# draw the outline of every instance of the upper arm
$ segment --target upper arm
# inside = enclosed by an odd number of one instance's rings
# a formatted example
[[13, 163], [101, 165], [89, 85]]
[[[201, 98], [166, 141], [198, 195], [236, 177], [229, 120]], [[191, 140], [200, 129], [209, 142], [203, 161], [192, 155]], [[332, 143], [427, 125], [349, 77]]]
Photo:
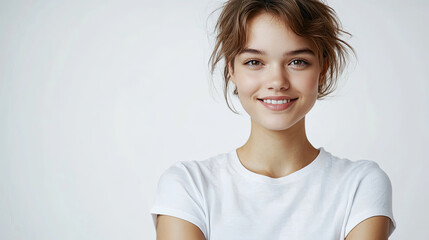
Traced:
[[[393, 217], [392, 206], [392, 188], [390, 180], [385, 172], [379, 168], [378, 164], [367, 164], [366, 166], [361, 168], [361, 176], [357, 179], [359, 180], [357, 185], [350, 188], [355, 190], [349, 194], [350, 207], [346, 214], [346, 220], [347, 222], [344, 229], [345, 235], [351, 237], [355, 235], [352, 231], [357, 232], [360, 234], [367, 232], [368, 237], [358, 239], [386, 239], [394, 230], [396, 225]], [[385, 231], [382, 229], [387, 229], [388, 235], [384, 238], [374, 236], [381, 236], [379, 231]], [[345, 238], [348, 239], [357, 239], [355, 238]]]
[[198, 227], [191, 223], [185, 220], [178, 218], [166, 215], [158, 215], [157, 220], [157, 229], [156, 227], [157, 240], [170, 240], [175, 239], [198, 240], [206, 240], [202, 232]]
[[[208, 230], [206, 220], [205, 199], [201, 191], [202, 185], [199, 173], [192, 172], [192, 167], [179, 162], [166, 170], [159, 180], [157, 192], [154, 203], [150, 211], [153, 218], [156, 229], [158, 235], [158, 239], [204, 239], [208, 234]], [[189, 235], [194, 236], [199, 236], [192, 238], [186, 237]], [[187, 236], [185, 237], [177, 237], [179, 236]], [[161, 225], [157, 226], [158, 222]]]
[[389, 227], [390, 219], [385, 216], [375, 216], [367, 219], [363, 221], [353, 228], [347, 236], [345, 240], [387, 240], [389, 235]]

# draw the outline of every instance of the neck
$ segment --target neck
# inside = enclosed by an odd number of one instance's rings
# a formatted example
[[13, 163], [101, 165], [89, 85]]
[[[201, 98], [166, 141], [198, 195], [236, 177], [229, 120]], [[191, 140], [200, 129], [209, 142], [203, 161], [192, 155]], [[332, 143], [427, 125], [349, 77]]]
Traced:
[[252, 121], [251, 126], [251, 133], [247, 142], [241, 147], [237, 149], [237, 153], [243, 165], [251, 171], [274, 178], [285, 176], [304, 167], [313, 161], [318, 154], [318, 150], [313, 147], [307, 138], [305, 130], [305, 117], [291, 127], [291, 128], [281, 131], [269, 130]]

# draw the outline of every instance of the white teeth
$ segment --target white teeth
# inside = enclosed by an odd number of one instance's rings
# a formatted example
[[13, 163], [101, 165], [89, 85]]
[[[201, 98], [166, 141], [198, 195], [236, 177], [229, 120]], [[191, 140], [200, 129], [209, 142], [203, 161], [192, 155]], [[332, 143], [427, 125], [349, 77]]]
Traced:
[[287, 103], [291, 101], [291, 99], [285, 100], [287, 99], [283, 100], [277, 100], [265, 99], [263, 100], [265, 103], [274, 104], [283, 104]]

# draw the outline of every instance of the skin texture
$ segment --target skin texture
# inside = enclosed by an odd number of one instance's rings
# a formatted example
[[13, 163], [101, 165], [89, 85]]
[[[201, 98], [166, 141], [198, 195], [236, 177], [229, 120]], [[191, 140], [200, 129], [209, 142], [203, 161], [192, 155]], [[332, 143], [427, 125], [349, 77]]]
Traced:
[[346, 240], [388, 240], [390, 218], [383, 216], [376, 216], [367, 219], [363, 221], [350, 231], [346, 238]]
[[[253, 18], [249, 23], [248, 37], [245, 49], [253, 49], [259, 52], [241, 52], [234, 59], [234, 69], [228, 64], [231, 80], [236, 86], [241, 104], [251, 118], [251, 133], [247, 142], [236, 151], [242, 164], [248, 169], [253, 172], [275, 178], [288, 175], [304, 167], [313, 161], [318, 154], [318, 150], [314, 148], [308, 140], [305, 131], [305, 116], [315, 104], [317, 98], [319, 81], [324, 77], [322, 66], [317, 56], [317, 50], [311, 42], [297, 35], [283, 22], [276, 17], [266, 13], [261, 13]], [[293, 98], [298, 98], [290, 107], [282, 111], [273, 111], [265, 107], [258, 99], [269, 96], [287, 96]], [[298, 53], [297, 50], [307, 50]]]
[[159, 215], [157, 219], [157, 240], [204, 240], [205, 238], [203, 234], [200, 229], [193, 224], [189, 222], [182, 219], [170, 216], [164, 215]]
[[[266, 13], [261, 13], [253, 18], [249, 23], [247, 43], [244, 49], [254, 49], [240, 53], [234, 59], [234, 69], [229, 62], [228, 67], [232, 82], [236, 85], [241, 104], [250, 117], [251, 121], [251, 132], [249, 138], [245, 144], [236, 150], [241, 162], [247, 169], [256, 173], [274, 178], [286, 176], [304, 167], [313, 161], [320, 151], [313, 147], [307, 138], [305, 128], [305, 116], [316, 103], [318, 86], [325, 75], [327, 67], [319, 62], [317, 51], [312, 43], [292, 32], [288, 26], [276, 17]], [[171, 240], [175, 239], [200, 240], [205, 239], [200, 229], [191, 223], [175, 217], [160, 215], [158, 219], [157, 230], [157, 240]], [[367, 219], [356, 226], [347, 236], [346, 240], [382, 240], [387, 239], [389, 219], [382, 216], [378, 216]], [[287, 96], [298, 99], [288, 108], [282, 111], [273, 111], [265, 107], [258, 99], [268, 96]], [[296, 50], [306, 50], [297, 53]]]

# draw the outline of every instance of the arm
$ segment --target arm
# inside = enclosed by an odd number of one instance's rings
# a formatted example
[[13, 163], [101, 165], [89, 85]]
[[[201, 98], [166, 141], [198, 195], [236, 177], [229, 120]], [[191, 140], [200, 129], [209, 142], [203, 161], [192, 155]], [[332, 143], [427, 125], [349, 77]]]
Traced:
[[199, 172], [195, 172], [197, 167], [192, 165], [194, 163], [189, 163], [185, 166], [182, 162], [178, 162], [166, 170], [160, 178], [158, 185], [157, 193], [154, 204], [150, 212], [155, 224], [158, 240], [203, 240], [208, 233], [205, 215], [205, 200], [201, 192], [201, 177]]
[[389, 228], [390, 218], [383, 216], [375, 216], [367, 219], [363, 221], [353, 228], [347, 236], [345, 240], [387, 240], [389, 233]]
[[193, 224], [185, 220], [178, 218], [170, 216], [164, 215], [158, 215], [157, 220], [157, 227], [156, 231], [157, 235], [157, 240], [170, 240], [174, 239], [193, 240], [206, 240], [203, 234], [199, 228]]

